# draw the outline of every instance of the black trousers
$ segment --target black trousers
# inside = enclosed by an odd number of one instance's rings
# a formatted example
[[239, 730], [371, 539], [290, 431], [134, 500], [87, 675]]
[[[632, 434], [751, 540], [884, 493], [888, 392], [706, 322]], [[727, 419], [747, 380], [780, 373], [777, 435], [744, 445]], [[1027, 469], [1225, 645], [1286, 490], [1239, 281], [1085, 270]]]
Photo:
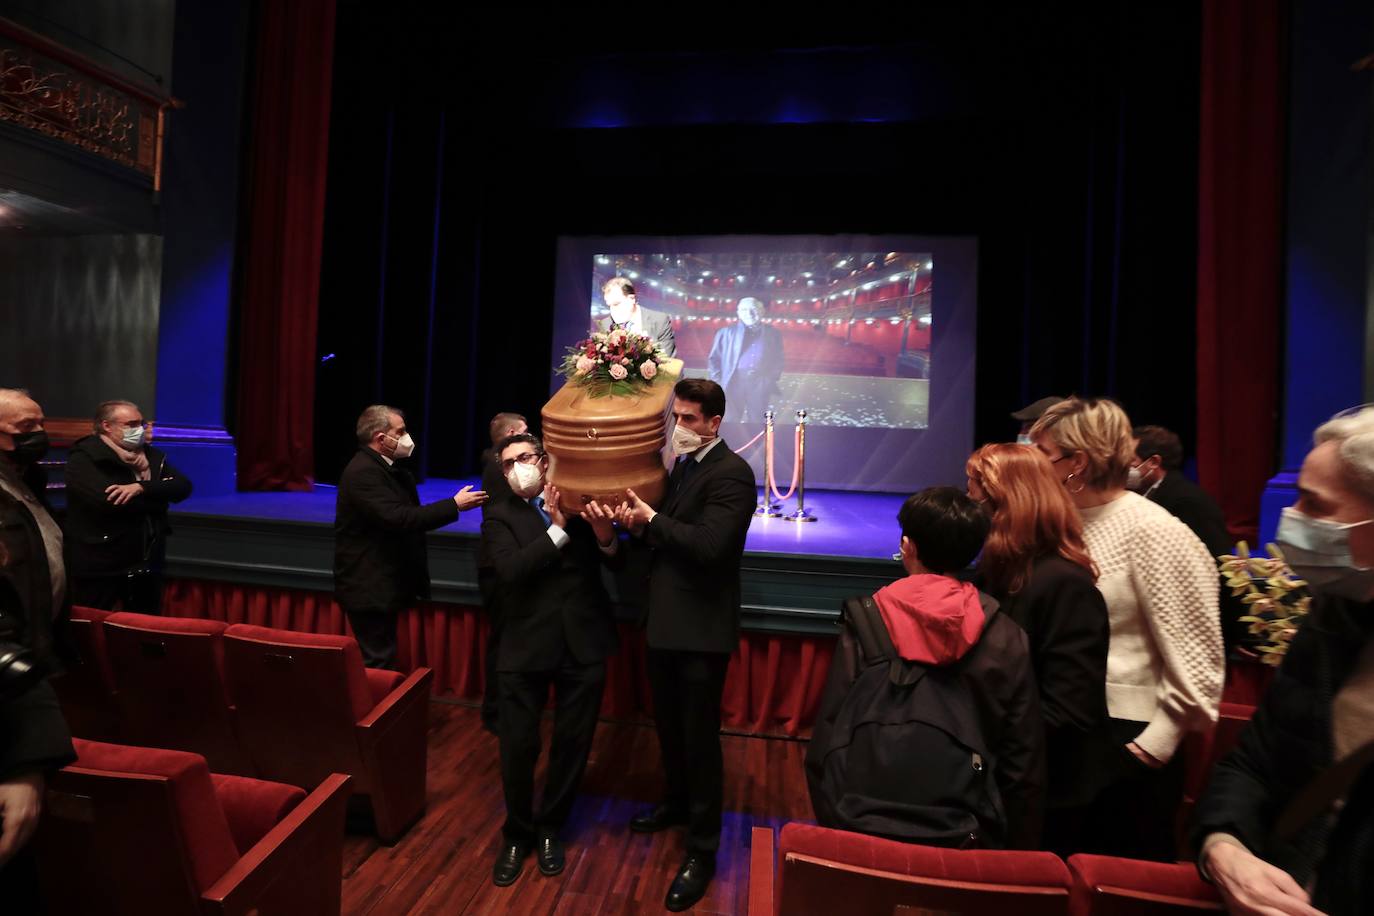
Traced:
[[398, 611], [355, 610], [344, 608], [345, 612], [362, 655], [364, 666], [371, 668], [398, 670], [396, 660]]
[[723, 761], [720, 740], [721, 702], [729, 658], [729, 654], [652, 649], [647, 652], [648, 671], [665, 780], [664, 804], [686, 812], [688, 820], [687, 851], [713, 854], [719, 849], [723, 786]]
[[0, 907], [7, 916], [39, 916], [47, 912], [42, 900], [35, 854], [32, 837], [28, 843], [19, 849], [15, 855], [0, 868]]
[[501, 634], [501, 617], [499, 611], [499, 601], [495, 594], [489, 595], [483, 592], [483, 605], [486, 612], [489, 625], [488, 639], [484, 656], [484, 684], [481, 708], [481, 718], [483, 725], [489, 729], [496, 729], [499, 718], [500, 694], [499, 676], [497, 671]]
[[1088, 804], [1046, 811], [1042, 847], [1065, 857], [1078, 852], [1164, 862], [1176, 861], [1175, 815], [1182, 797], [1184, 772], [1182, 755], [1177, 753], [1162, 768], [1152, 768], [1140, 762], [1124, 746], [1143, 730], [1146, 723], [1110, 719], [1108, 727], [1112, 740], [1109, 755], [1098, 764], [1110, 774], [1101, 789]]
[[[600, 707], [605, 677], [605, 663], [582, 665], [567, 657], [561, 667], [552, 671], [500, 671], [499, 738], [502, 782], [507, 812], [503, 833], [508, 842], [532, 844], [542, 835], [556, 835], [567, 821], [586, 767]], [[544, 789], [537, 812], [534, 805], [534, 771], [541, 749], [540, 722], [551, 685], [555, 692], [554, 725]]]
[[[765, 419], [764, 413], [776, 397], [776, 380], [750, 374], [741, 373], [732, 378], [727, 398], [726, 422], [748, 423], [762, 425]], [[779, 413], [787, 413], [780, 406]]]
[[153, 615], [160, 615], [163, 582], [161, 575], [148, 573], [130, 576], [122, 573], [109, 575], [91, 576], [72, 575], [69, 581], [70, 596], [73, 605], [113, 611], [118, 603], [121, 610]]

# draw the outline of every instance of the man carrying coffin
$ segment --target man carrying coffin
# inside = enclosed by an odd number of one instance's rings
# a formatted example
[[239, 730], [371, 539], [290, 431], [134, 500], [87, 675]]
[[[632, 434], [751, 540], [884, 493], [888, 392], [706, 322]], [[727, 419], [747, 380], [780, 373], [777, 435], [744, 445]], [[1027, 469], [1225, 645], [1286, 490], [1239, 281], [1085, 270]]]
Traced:
[[723, 765], [719, 734], [721, 701], [730, 655], [738, 646], [741, 599], [740, 564], [756, 501], [756, 482], [751, 468], [717, 435], [727, 405], [724, 390], [714, 381], [688, 377], [674, 387], [672, 448], [679, 458], [669, 480], [661, 511], [656, 511], [630, 490], [617, 520], [652, 548], [647, 619], [648, 670], [665, 778], [663, 802], [630, 821], [635, 832], [655, 832], [677, 824], [687, 824], [686, 855], [664, 901], [670, 911], [686, 910], [702, 898], [714, 874], [721, 827]]
[[[607, 658], [617, 647], [609, 600], [601, 583], [600, 566], [620, 561], [612, 510], [592, 502], [579, 515], [567, 515], [559, 505], [559, 491], [546, 482], [549, 460], [538, 437], [521, 433], [503, 439], [496, 449], [509, 489], [484, 505], [480, 547], [495, 573], [504, 627], [497, 659], [499, 698], [498, 726], [502, 781], [507, 812], [501, 849], [493, 868], [493, 883], [507, 887], [520, 876], [526, 856], [535, 847], [540, 872], [548, 877], [562, 872], [566, 857], [558, 835], [570, 812], [586, 766], [600, 706]], [[540, 722], [551, 684], [555, 693], [554, 727], [544, 790], [538, 810], [533, 805], [534, 770], [540, 751]]]

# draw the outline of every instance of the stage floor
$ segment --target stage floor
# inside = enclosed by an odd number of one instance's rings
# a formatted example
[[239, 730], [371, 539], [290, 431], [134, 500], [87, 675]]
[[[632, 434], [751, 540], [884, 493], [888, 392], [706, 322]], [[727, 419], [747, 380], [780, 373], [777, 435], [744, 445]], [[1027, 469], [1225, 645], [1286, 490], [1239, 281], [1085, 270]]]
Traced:
[[[746, 553], [792, 556], [813, 556], [889, 560], [901, 541], [896, 516], [905, 495], [834, 491], [807, 491], [805, 504], [819, 520], [802, 524], [757, 515], [751, 525], [746, 546]], [[225, 497], [193, 497], [173, 508], [174, 515], [211, 516], [247, 520], [282, 521], [332, 525], [335, 512], [335, 487], [320, 485], [311, 493], [238, 493]], [[466, 485], [478, 485], [478, 480], [431, 479], [419, 486], [421, 501], [426, 503], [442, 499]], [[481, 520], [481, 512], [464, 513], [458, 522], [439, 530], [446, 533], [477, 536]], [[785, 512], [795, 510], [795, 498], [784, 505]]]

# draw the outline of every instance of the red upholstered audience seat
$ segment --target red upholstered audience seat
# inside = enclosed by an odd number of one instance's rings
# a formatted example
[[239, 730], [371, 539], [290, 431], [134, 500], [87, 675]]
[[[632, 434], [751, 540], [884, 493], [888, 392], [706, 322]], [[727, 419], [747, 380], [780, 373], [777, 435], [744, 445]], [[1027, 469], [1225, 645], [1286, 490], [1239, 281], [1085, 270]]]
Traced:
[[1068, 913], [1072, 882], [1066, 865], [1052, 853], [991, 850], [952, 850], [905, 843], [804, 824], [788, 823], [778, 837], [778, 861], [774, 866], [772, 830], [754, 828], [751, 862], [749, 912], [753, 916], [853, 913], [894, 913], [901, 907], [974, 916], [981, 914], [1039, 916]]
[[128, 744], [184, 750], [204, 756], [213, 772], [255, 775], [236, 735], [234, 714], [225, 689], [222, 637], [227, 625], [211, 620], [153, 616], [122, 612], [109, 615], [104, 622], [106, 650], [113, 675], [121, 725], [121, 741]]
[[393, 844], [424, 811], [427, 749], [426, 740], [431, 669], [421, 667], [409, 675], [364, 668], [356, 642], [350, 637], [304, 633], [235, 624], [224, 633], [226, 673], [230, 696], [237, 711], [240, 737], [259, 776], [303, 787], [313, 786], [332, 771], [352, 774], [356, 793], [369, 797], [379, 839]]
[[1205, 912], [1218, 912], [1224, 909], [1216, 890], [1201, 879], [1192, 863], [1162, 863], [1080, 854], [1069, 857], [1068, 864], [1074, 882], [1072, 910], [1073, 916], [1183, 916]]
[[93, 740], [115, 740], [119, 734], [119, 722], [113, 676], [107, 656], [103, 623], [110, 613], [103, 610], [74, 606], [71, 613], [69, 632], [77, 654], [77, 659], [66, 665], [64, 673], [51, 681], [60, 702], [64, 717], [73, 735]]
[[51, 914], [240, 914], [324, 914], [340, 912], [343, 826], [349, 779], [340, 773], [329, 776], [309, 794], [295, 787], [234, 776], [212, 775], [201, 756], [179, 751], [121, 746], [77, 739], [78, 760], [52, 776], [35, 844], [45, 899]]

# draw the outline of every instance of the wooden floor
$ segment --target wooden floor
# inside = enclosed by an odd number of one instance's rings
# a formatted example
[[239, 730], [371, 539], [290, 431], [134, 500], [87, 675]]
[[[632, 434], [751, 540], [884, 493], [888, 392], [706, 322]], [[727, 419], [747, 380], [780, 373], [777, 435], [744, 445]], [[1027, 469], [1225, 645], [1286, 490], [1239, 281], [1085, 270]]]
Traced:
[[[540, 875], [532, 855], [521, 877], [509, 888], [494, 887], [490, 877], [504, 817], [496, 738], [481, 729], [477, 708], [434, 701], [431, 705], [427, 813], [395, 847], [384, 847], [368, 836], [349, 835], [344, 846], [343, 913], [379, 916], [415, 913], [622, 914], [663, 912], [662, 899], [683, 855], [681, 828], [652, 835], [631, 834], [626, 825], [634, 812], [657, 798], [660, 788], [657, 741], [651, 725], [600, 722], [582, 792], [565, 833], [567, 868], [552, 879]], [[755, 825], [779, 827], [788, 820], [813, 820], [803, 772], [804, 741], [724, 736], [725, 782], [723, 835], [717, 875], [707, 896], [691, 912], [699, 914], [743, 914], [747, 907], [750, 829]], [[535, 785], [542, 785], [543, 757]], [[545, 754], [550, 722], [545, 720]]]

